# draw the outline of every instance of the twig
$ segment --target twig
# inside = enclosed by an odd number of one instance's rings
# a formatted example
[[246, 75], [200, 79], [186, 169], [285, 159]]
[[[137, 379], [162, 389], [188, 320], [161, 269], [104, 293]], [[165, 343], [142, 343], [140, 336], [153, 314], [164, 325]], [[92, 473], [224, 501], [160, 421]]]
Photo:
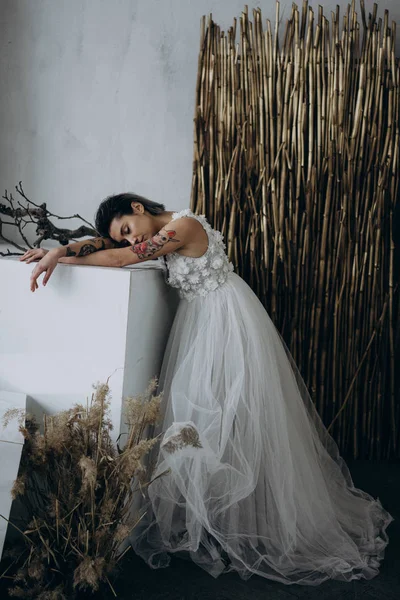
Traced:
[[[90, 222], [77, 213], [70, 216], [61, 216], [51, 212], [47, 207], [46, 203], [38, 204], [27, 197], [22, 187], [22, 182], [20, 181], [18, 186], [14, 186], [16, 190], [28, 205], [24, 206], [18, 199], [17, 204], [19, 206], [15, 207], [13, 195], [6, 190], [3, 198], [7, 201], [8, 205], [0, 203], [0, 239], [24, 252], [29, 248], [39, 247], [43, 240], [50, 239], [58, 241], [62, 245], [66, 245], [72, 240], [79, 239], [83, 237], [97, 237], [98, 233]], [[17, 227], [20, 235], [28, 248], [23, 247], [13, 240], [8, 238], [2, 233], [2, 225], [13, 226]], [[59, 228], [51, 221], [52, 217], [61, 220], [78, 219], [82, 221], [86, 224], [74, 229]], [[36, 226], [36, 240], [31, 244], [24, 232], [28, 224]], [[6, 221], [2, 220], [1, 215], [14, 218], [14, 222]], [[1, 252], [0, 255], [5, 256]]]

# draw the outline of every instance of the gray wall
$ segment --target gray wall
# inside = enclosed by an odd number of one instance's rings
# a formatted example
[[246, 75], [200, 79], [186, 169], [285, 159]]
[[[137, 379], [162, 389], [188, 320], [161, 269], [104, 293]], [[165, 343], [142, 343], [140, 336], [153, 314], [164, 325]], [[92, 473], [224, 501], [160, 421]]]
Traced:
[[[109, 194], [131, 190], [164, 202], [168, 210], [189, 207], [192, 165], [192, 125], [201, 15], [212, 12], [214, 20], [226, 30], [234, 17], [240, 16], [246, 0], [0, 0], [0, 191], [11, 190], [21, 179], [28, 195], [36, 202], [46, 201], [54, 211], [63, 214], [78, 212], [91, 220], [100, 199]], [[396, 0], [388, 0], [380, 4], [379, 17], [388, 7], [391, 18], [400, 22], [400, 6]], [[266, 0], [248, 7], [261, 6], [264, 19], [275, 20], [275, 1]], [[284, 21], [290, 12], [291, 2], [282, 1], [281, 11]], [[336, 1], [323, 5], [326, 16], [335, 9]], [[371, 10], [374, 2], [366, 0], [367, 10]], [[315, 1], [313, 7], [316, 12], [319, 4]]]

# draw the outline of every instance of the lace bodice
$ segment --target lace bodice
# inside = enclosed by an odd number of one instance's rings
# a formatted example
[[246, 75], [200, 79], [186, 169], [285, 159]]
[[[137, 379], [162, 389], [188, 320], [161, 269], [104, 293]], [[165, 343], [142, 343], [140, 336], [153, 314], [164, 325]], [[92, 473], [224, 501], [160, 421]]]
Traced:
[[191, 302], [196, 296], [205, 296], [225, 283], [229, 273], [235, 269], [225, 253], [226, 246], [221, 232], [213, 229], [204, 215], [196, 215], [189, 208], [173, 213], [172, 220], [184, 217], [196, 218], [202, 225], [207, 233], [209, 245], [205, 253], [199, 257], [190, 257], [174, 252], [165, 255], [159, 259], [165, 274], [167, 284], [179, 289], [179, 296]]

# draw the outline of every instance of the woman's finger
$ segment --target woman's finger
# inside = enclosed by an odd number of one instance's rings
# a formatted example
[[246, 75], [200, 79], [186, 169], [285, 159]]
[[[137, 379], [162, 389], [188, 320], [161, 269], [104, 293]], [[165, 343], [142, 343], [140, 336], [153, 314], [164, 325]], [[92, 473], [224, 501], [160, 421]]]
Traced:
[[41, 268], [40, 264], [36, 266], [32, 272], [30, 280], [31, 284], [30, 287], [32, 292], [33, 291], [37, 288], [35, 288], [35, 284], [37, 280], [41, 273], [45, 271], [45, 270], [42, 266]]
[[54, 268], [48, 268], [45, 275], [43, 279], [43, 285], [45, 286], [47, 283], [54, 270]]

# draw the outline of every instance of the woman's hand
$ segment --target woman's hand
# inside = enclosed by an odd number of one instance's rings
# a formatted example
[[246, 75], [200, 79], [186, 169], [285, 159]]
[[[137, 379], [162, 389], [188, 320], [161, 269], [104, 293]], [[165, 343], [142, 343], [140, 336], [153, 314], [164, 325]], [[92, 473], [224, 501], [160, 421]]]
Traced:
[[41, 258], [37, 265], [32, 272], [30, 280], [30, 288], [33, 293], [39, 287], [37, 281], [38, 277], [43, 273], [45, 273], [43, 280], [43, 285], [45, 286], [57, 265], [60, 255], [57, 249], [52, 250], [47, 252], [46, 255]]
[[31, 249], [26, 252], [25, 253], [19, 260], [22, 261], [26, 262], [26, 264], [28, 264], [32, 262], [38, 261], [44, 257], [44, 256], [50, 251], [42, 248], [34, 248], [36, 249]]

